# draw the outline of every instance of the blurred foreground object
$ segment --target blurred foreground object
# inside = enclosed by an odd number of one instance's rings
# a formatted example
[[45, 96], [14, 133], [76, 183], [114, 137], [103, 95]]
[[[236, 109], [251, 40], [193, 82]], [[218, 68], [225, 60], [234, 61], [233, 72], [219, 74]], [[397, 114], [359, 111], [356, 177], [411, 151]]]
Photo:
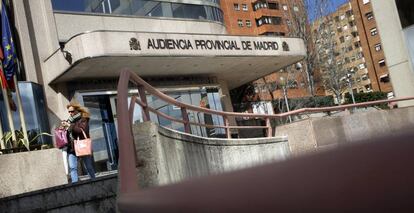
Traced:
[[210, 176], [161, 187], [157, 187], [133, 192], [120, 192], [118, 200], [118, 207], [121, 212], [304, 212], [308, 211], [315, 212], [414, 212], [412, 201], [414, 194], [413, 168], [414, 164], [414, 132], [408, 132], [370, 140], [360, 143], [296, 158], [286, 161], [220, 175]]

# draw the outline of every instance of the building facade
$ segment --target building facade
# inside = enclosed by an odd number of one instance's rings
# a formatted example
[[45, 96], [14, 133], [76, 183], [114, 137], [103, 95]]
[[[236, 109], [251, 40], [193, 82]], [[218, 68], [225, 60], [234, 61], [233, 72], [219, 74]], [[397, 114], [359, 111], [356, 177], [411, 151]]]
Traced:
[[[298, 16], [303, 17], [306, 12], [303, 6], [302, 0], [296, 0], [292, 1], [284, 0], [230, 0], [226, 1], [221, 1], [221, 5], [224, 15], [224, 20], [228, 33], [234, 35], [274, 36], [297, 37], [293, 31], [291, 24], [292, 20]], [[283, 97], [281, 77], [287, 81], [286, 84], [289, 88], [287, 94], [289, 98], [297, 98], [306, 96], [310, 96], [310, 92], [308, 88], [307, 78], [302, 69], [305, 65], [300, 64], [295, 67], [280, 69], [275, 68], [272, 74], [265, 76], [260, 76], [261, 78], [251, 83], [255, 86], [255, 95], [252, 101], [268, 101], [278, 99]], [[318, 90], [319, 95], [324, 93], [319, 90]]]
[[393, 97], [392, 91], [393, 91], [391, 83], [386, 59], [382, 48], [381, 37], [378, 31], [377, 22], [375, 16], [375, 14], [369, 1], [363, 0], [351, 0], [351, 5], [355, 18], [362, 49], [368, 71], [368, 75], [371, 80], [372, 89], [375, 91], [380, 91], [384, 92], [389, 93], [389, 97]]
[[[36, 1], [12, 0], [14, 22], [23, 63], [21, 69], [26, 79], [20, 79], [40, 85], [43, 89], [50, 128], [53, 128], [68, 116], [66, 106], [71, 101], [76, 101], [89, 108], [91, 115], [90, 130], [93, 140], [94, 156], [98, 171], [116, 169], [117, 126], [116, 105], [116, 88], [120, 70], [128, 68], [162, 91], [180, 101], [197, 106], [203, 105], [216, 110], [233, 111], [229, 90], [244, 84], [301, 60], [305, 57], [305, 45], [301, 39], [270, 36], [266, 37], [228, 35], [223, 20], [223, 14], [219, 0], [180, 1], [174, 0], [167, 1], [137, 0], [132, 1], [120, 0], [84, 0], [79, 4], [62, 0], [44, 0]], [[168, 105], [154, 97], [148, 96], [149, 104], [163, 112], [174, 117], [180, 116], [181, 111], [176, 107]], [[206, 118], [205, 115], [189, 112], [189, 121], [210, 124], [221, 124], [224, 120], [219, 117]], [[205, 128], [191, 127], [192, 134], [208, 137], [220, 137], [224, 132], [221, 128], [211, 132]], [[151, 120], [172, 129], [183, 130], [184, 126], [151, 114]], [[136, 107], [134, 122], [142, 121], [140, 108]]]
[[[413, 1], [407, 0], [394, 0], [390, 1], [372, 0], [364, 0], [364, 3], [371, 5], [377, 22], [378, 33], [381, 37], [382, 42], [381, 42], [383, 51], [386, 58], [390, 76], [390, 79], [393, 86], [394, 93], [396, 97], [407, 97], [414, 96], [414, 44], [414, 19], [413, 15], [414, 7]], [[406, 101], [398, 103], [398, 106], [410, 106], [414, 105], [414, 101]]]
[[337, 10], [321, 19], [315, 21], [312, 25], [313, 37], [321, 66], [320, 67], [325, 82], [324, 84], [328, 95], [339, 95], [342, 102], [346, 94], [351, 92], [351, 87], [353, 93], [379, 91], [388, 93], [388, 97], [393, 97], [392, 88], [390, 81], [386, 60], [382, 48], [381, 41], [371, 7], [362, 1], [355, 0], [340, 6]]

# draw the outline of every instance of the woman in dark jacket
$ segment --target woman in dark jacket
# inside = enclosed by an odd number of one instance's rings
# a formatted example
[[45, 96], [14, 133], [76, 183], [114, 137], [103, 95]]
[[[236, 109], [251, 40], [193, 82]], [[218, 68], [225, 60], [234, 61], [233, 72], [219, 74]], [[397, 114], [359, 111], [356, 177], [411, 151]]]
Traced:
[[84, 135], [82, 131], [83, 130], [89, 139], [89, 114], [85, 108], [76, 103], [72, 103], [67, 106], [68, 112], [70, 116], [67, 121], [64, 121], [63, 125], [67, 126], [68, 130], [68, 145], [67, 149], [68, 157], [69, 170], [71, 178], [71, 182], [74, 183], [78, 181], [77, 160], [78, 158], [82, 159], [82, 160], [91, 179], [95, 179], [95, 172], [93, 164], [92, 156], [87, 156], [77, 157], [75, 153], [74, 146], [74, 140], [79, 138], [80, 139], [85, 139]]

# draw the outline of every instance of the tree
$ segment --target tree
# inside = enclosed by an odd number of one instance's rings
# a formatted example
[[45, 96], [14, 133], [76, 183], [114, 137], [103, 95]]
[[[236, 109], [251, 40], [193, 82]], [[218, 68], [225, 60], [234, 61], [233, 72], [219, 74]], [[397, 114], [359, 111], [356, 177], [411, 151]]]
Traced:
[[[356, 36], [349, 32], [354, 28], [351, 27], [352, 20], [347, 20], [352, 18], [352, 10], [342, 11], [349, 7], [342, 7], [341, 11], [337, 13], [335, 12], [321, 17], [313, 22], [311, 26], [314, 48], [316, 55], [314, 62], [314, 68], [320, 70], [322, 78], [322, 82], [327, 93], [334, 95], [338, 104], [341, 104], [343, 100], [343, 95], [347, 90], [352, 89], [351, 85], [356, 87], [359, 85], [355, 85], [355, 73], [357, 69], [353, 64], [358, 62], [362, 57], [361, 55], [357, 56], [353, 55], [359, 51], [354, 51], [355, 40]], [[331, 8], [330, 2], [323, 2], [324, 4], [320, 11], [324, 8]], [[357, 62], [351, 62], [350, 58]]]
[[[311, 32], [310, 25], [310, 19], [317, 19], [322, 17], [326, 15], [327, 7], [327, 0], [295, 0], [291, 1], [287, 1], [289, 5], [289, 9], [287, 13], [283, 13], [288, 26], [289, 36], [293, 37], [297, 37], [302, 39], [307, 47], [305, 59], [300, 64], [301, 67], [296, 67], [297, 70], [301, 70], [304, 77], [307, 81], [307, 85], [311, 96], [315, 96], [315, 80], [320, 79], [316, 76], [316, 72], [317, 55], [314, 44], [315, 40]], [[310, 14], [313, 17], [309, 17]]]

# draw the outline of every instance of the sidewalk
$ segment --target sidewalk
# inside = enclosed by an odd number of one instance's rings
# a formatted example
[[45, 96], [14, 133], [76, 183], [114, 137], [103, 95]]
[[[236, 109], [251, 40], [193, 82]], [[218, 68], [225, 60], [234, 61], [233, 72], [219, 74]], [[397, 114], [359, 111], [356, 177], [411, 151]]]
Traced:
[[[114, 174], [117, 174], [118, 172], [118, 170], [113, 170], [111, 171], [99, 172], [95, 174], [96, 176], [96, 178], [102, 177]], [[82, 175], [84, 176], [79, 176], [79, 181], [83, 181], [91, 179], [89, 177], [89, 175]]]

